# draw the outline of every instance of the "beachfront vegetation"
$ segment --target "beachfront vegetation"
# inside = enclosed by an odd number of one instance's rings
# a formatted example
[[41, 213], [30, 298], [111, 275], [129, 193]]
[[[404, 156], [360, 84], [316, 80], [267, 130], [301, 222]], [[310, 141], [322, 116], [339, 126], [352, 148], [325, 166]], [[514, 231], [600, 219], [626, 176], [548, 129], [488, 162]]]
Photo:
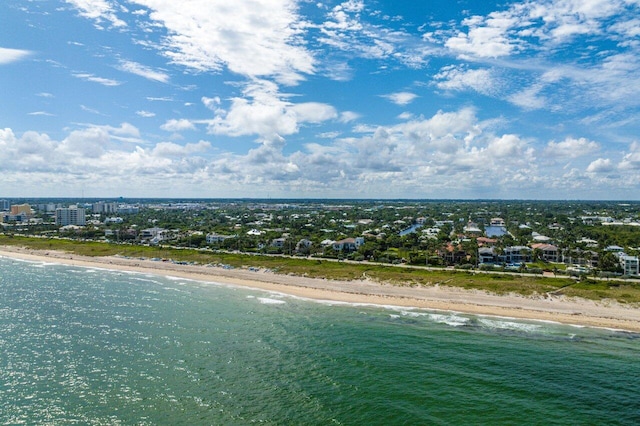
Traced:
[[477, 270], [466, 270], [427, 268], [422, 266], [390, 265], [371, 262], [352, 262], [283, 256], [249, 254], [197, 249], [179, 249], [173, 247], [130, 245], [49, 238], [34, 238], [19, 236], [0, 235], [0, 245], [23, 247], [36, 250], [56, 250], [86, 256], [120, 256], [207, 265], [223, 265], [234, 268], [259, 268], [268, 269], [276, 273], [318, 278], [342, 280], [354, 280], [366, 278], [389, 285], [412, 286], [429, 286], [440, 285], [487, 291], [496, 294], [518, 294], [526, 296], [553, 294], [562, 294], [597, 300], [611, 299], [626, 303], [640, 303], [640, 283], [583, 279], [541, 277], [514, 273], [483, 273]]

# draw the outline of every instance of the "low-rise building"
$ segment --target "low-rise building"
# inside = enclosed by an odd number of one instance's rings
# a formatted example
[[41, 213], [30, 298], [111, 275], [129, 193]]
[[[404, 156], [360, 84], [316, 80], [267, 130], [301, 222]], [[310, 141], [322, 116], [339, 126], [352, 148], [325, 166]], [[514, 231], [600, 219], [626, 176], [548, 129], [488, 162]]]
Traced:
[[299, 252], [308, 252], [312, 245], [311, 241], [307, 239], [301, 239], [296, 245], [296, 251]]
[[2, 216], [2, 222], [7, 223], [24, 223], [29, 221], [30, 216], [24, 213], [14, 214], [8, 213], [3, 215]]
[[441, 249], [438, 249], [438, 253], [439, 257], [443, 259], [447, 264], [451, 265], [464, 263], [468, 263], [471, 256], [463, 249], [461, 245], [456, 245], [449, 243]]
[[639, 270], [639, 260], [637, 256], [629, 256], [623, 252], [619, 252], [618, 256], [621, 268], [622, 267], [624, 275], [639, 275], [640, 271]]
[[342, 251], [349, 252], [356, 251], [359, 247], [363, 245], [365, 241], [363, 237], [358, 237], [354, 238], [347, 238], [342, 240], [336, 241], [332, 244], [333, 249], [337, 251]]
[[140, 231], [140, 239], [148, 242], [152, 244], [157, 244], [160, 242], [165, 240], [169, 236], [170, 232], [169, 230], [157, 227], [150, 228], [144, 229]]
[[209, 244], [221, 243], [228, 239], [237, 237], [234, 235], [223, 235], [215, 233], [210, 233], [206, 235], [206, 243]]
[[503, 218], [495, 217], [497, 218], [491, 218], [490, 222], [490, 226], [500, 227], [504, 227], [506, 226], [505, 222]]
[[272, 240], [271, 242], [271, 246], [274, 247], [279, 248], [283, 248], [285, 245], [287, 241], [287, 239], [282, 237], [281, 238], [277, 238]]
[[557, 246], [550, 244], [539, 243], [537, 244], [533, 244], [531, 247], [534, 251], [539, 250], [541, 259], [548, 262], [558, 262], [560, 258], [559, 250]]
[[504, 248], [503, 254], [501, 257], [504, 262], [508, 264], [517, 264], [525, 262], [531, 262], [531, 248], [524, 246], [510, 246]]
[[486, 237], [477, 237], [476, 241], [479, 247], [485, 246], [492, 247], [496, 245], [498, 241], [497, 239], [494, 239]]
[[492, 264], [496, 263], [497, 259], [496, 252], [494, 247], [480, 247], [478, 250], [478, 264]]

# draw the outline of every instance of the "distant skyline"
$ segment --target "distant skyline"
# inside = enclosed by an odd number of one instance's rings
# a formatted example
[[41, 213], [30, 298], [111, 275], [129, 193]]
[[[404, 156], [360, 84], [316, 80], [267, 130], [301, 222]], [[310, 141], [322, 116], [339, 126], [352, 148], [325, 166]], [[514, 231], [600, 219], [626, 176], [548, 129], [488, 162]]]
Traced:
[[171, 198], [558, 199], [640, 200], [640, 0], [476, 1], [374, 1], [236, 0], [230, 3], [207, 0], [82, 0], [48, 1], [12, 0], [0, 3], [0, 197]]

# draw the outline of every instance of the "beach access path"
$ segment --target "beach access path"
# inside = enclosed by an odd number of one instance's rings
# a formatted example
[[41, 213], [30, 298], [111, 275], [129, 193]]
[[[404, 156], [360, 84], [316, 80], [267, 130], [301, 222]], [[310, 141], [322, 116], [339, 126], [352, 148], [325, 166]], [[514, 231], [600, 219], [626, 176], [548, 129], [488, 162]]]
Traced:
[[367, 279], [345, 281], [321, 279], [280, 274], [258, 268], [226, 268], [215, 266], [180, 264], [168, 261], [113, 256], [103, 257], [82, 256], [58, 251], [36, 250], [12, 246], [0, 246], [0, 256], [17, 259], [141, 273], [178, 277], [204, 282], [227, 284], [286, 294], [302, 298], [340, 303], [408, 307], [482, 315], [554, 322], [583, 326], [640, 332], [640, 307], [624, 305], [612, 300], [594, 301], [557, 295], [541, 295], [529, 297], [517, 295], [497, 295], [475, 290], [468, 290], [440, 285], [428, 286], [407, 286], [377, 282]]

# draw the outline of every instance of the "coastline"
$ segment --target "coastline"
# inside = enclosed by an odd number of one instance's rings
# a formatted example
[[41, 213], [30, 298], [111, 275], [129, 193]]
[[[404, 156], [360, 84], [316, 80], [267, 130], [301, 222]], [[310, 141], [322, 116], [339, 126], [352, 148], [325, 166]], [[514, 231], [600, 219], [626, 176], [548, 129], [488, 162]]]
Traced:
[[227, 284], [286, 294], [307, 299], [358, 304], [408, 307], [465, 313], [469, 314], [553, 322], [579, 326], [640, 332], [640, 308], [627, 306], [607, 300], [597, 302], [584, 299], [568, 298], [564, 296], [538, 297], [525, 297], [517, 295], [495, 295], [480, 291], [474, 291], [445, 286], [417, 287], [384, 284], [369, 280], [339, 281], [278, 274], [263, 270], [229, 269], [199, 265], [185, 265], [147, 259], [127, 258], [114, 256], [104, 257], [83, 256], [57, 251], [41, 251], [11, 246], [0, 246], [0, 257], [122, 271], [178, 277], [203, 282]]

